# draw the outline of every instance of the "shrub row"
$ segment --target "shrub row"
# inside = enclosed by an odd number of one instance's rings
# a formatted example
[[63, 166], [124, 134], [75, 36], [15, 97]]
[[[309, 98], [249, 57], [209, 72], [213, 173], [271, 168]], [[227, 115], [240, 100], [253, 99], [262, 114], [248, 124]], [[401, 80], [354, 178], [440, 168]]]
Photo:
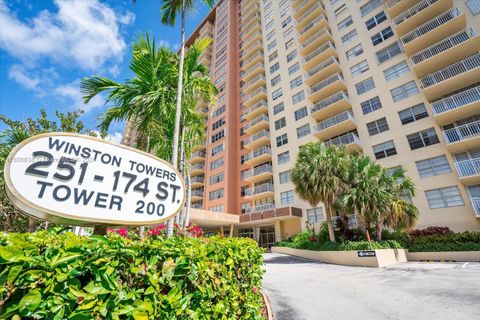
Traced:
[[82, 237], [69, 233], [60, 235], [44, 232], [33, 234], [0, 234], [0, 318], [8, 319], [16, 315], [22, 318], [77, 319], [261, 319], [260, 310], [262, 303], [261, 295], [258, 291], [261, 285], [263, 252], [253, 240], [240, 238], [209, 238], [173, 237], [169, 239], [148, 239], [143, 242], [123, 238], [117, 235]]

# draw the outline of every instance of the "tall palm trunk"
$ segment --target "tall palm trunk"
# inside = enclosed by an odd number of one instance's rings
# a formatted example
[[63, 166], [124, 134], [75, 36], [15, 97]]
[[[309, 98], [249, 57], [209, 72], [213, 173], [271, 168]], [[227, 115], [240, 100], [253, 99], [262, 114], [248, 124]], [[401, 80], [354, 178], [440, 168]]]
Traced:
[[34, 219], [29, 217], [28, 220], [28, 232], [31, 233], [35, 232], [36, 231], [37, 221]]
[[[185, 164], [187, 160], [186, 158], [185, 149], [185, 136], [186, 132], [185, 121], [185, 115], [182, 120], [182, 125], [180, 147], [180, 158], [181, 156], [180, 163], [180, 173], [184, 178], [185, 174]], [[182, 209], [177, 215], [175, 218], [175, 223], [177, 223], [180, 227], [182, 226], [181, 222], [181, 218], [183, 211]]]
[[[175, 168], [179, 167], [178, 166], [178, 146], [179, 140], [180, 122], [182, 103], [183, 79], [183, 70], [185, 50], [185, 13], [186, 5], [185, 0], [182, 0], [181, 15], [181, 47], [180, 51], [179, 72], [178, 82], [177, 89], [176, 110], [175, 117], [174, 132], [172, 154], [172, 163]], [[167, 226], [167, 237], [171, 237], [173, 234], [173, 219], [169, 219]]]
[[191, 181], [190, 174], [188, 168], [186, 168], [186, 173], [187, 187], [186, 206], [185, 215], [184, 228], [185, 228], [190, 224], [190, 220], [191, 198]]
[[333, 225], [332, 221], [331, 210], [331, 206], [329, 203], [325, 203], [326, 218], [328, 227], [329, 237], [331, 242], [336, 242], [335, 237]]
[[[149, 133], [147, 136], [146, 149], [144, 150], [148, 153], [150, 153], [150, 142], [151, 138]], [[145, 231], [145, 226], [141, 226], [139, 230], [139, 236], [142, 241], [144, 239]]]

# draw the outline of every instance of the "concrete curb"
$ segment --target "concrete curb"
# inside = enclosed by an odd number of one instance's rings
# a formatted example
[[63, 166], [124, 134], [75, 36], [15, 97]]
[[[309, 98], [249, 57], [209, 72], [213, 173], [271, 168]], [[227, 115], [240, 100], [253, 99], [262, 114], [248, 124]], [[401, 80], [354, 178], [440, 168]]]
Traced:
[[263, 291], [264, 290], [260, 290], [260, 292], [262, 295], [266, 309], [267, 315], [267, 320], [273, 320], [273, 314], [270, 303], [267, 296], [266, 295]]

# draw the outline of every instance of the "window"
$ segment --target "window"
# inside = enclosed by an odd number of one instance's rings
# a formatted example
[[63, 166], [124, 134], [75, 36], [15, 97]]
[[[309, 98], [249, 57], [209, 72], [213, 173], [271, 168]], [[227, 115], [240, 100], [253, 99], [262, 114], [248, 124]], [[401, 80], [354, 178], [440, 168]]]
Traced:
[[380, 0], [372, 0], [360, 7], [361, 15], [364, 16], [368, 14], [374, 10], [376, 8], [382, 5], [384, 1]]
[[386, 81], [390, 81], [397, 78], [402, 75], [408, 72], [410, 70], [406, 61], [403, 61], [383, 71]]
[[338, 30], [340, 31], [344, 29], [353, 24], [353, 21], [351, 16], [348, 17], [337, 24]]
[[289, 151], [286, 151], [277, 155], [277, 160], [279, 165], [282, 164], [288, 163], [290, 160]]
[[352, 76], [353, 77], [355, 77], [369, 70], [369, 68], [368, 64], [366, 60], [363, 61], [355, 65], [350, 68]]
[[278, 51], [277, 51], [273, 52], [273, 53], [269, 55], [269, 62], [270, 62], [277, 58], [278, 56]]
[[268, 44], [268, 51], [269, 51], [275, 48], [277, 44], [276, 41], [277, 40], [274, 40]]
[[307, 107], [302, 107], [294, 112], [294, 116], [296, 121], [297, 121], [307, 116], [308, 116], [308, 111]]
[[379, 44], [392, 36], [393, 36], [393, 31], [391, 27], [388, 27], [371, 37], [372, 42], [374, 46], [378, 45]]
[[403, 100], [409, 97], [418, 93], [418, 89], [414, 80], [411, 81], [391, 90], [390, 90], [393, 100], [396, 102]]
[[439, 140], [434, 128], [429, 128], [429, 129], [418, 132], [413, 134], [407, 135], [407, 139], [409, 143], [411, 150], [413, 150], [425, 147], [431, 145], [439, 143]]
[[213, 200], [223, 198], [224, 194], [224, 190], [225, 189], [222, 188], [209, 192], [209, 200]]
[[212, 117], [214, 118], [218, 116], [224, 112], [225, 112], [226, 108], [226, 106], [224, 105], [214, 111]]
[[275, 63], [274, 65], [270, 66], [270, 72], [271, 74], [277, 71], [278, 69], [279, 71], [280, 65], [279, 67], [279, 62]]
[[211, 137], [211, 143], [213, 143], [219, 140], [225, 136], [225, 130], [222, 130], [218, 132]]
[[273, 107], [274, 115], [275, 115], [283, 111], [284, 111], [284, 103], [282, 102], [278, 104]]
[[224, 172], [221, 172], [221, 173], [213, 175], [210, 178], [210, 185], [212, 185], [224, 181]]
[[465, 3], [467, 7], [468, 7], [472, 14], [472, 15], [476, 15], [480, 13], [480, 1], [478, 0], [467, 0]]
[[288, 54], [287, 55], [287, 62], [288, 62], [292, 61], [296, 56], [297, 58], [297, 50], [295, 50], [293, 51]]
[[300, 66], [298, 62], [288, 68], [288, 72], [290, 76], [291, 75], [298, 71], [300, 68]]
[[213, 156], [223, 151], [224, 151], [224, 143], [222, 143], [217, 146], [213, 147], [211, 151], [211, 155]]
[[309, 124], [306, 124], [296, 129], [297, 133], [297, 137], [300, 138], [301, 138], [307, 135], [311, 132]]
[[290, 175], [291, 171], [290, 170], [288, 171], [280, 172], [279, 174], [279, 178], [280, 184], [284, 184], [290, 182], [291, 180]]
[[294, 31], [293, 26], [290, 26], [288, 29], [283, 32], [283, 37], [286, 38], [287, 38], [292, 35], [293, 37], [293, 33]]
[[224, 158], [222, 158], [224, 157], [220, 158], [211, 162], [211, 170], [218, 168], [224, 165]]
[[293, 38], [289, 40], [285, 43], [285, 49], [288, 50], [294, 45], [294, 40]]
[[385, 62], [386, 61], [397, 55], [402, 52], [402, 47], [401, 49], [400, 45], [398, 41], [389, 46], [377, 52], [376, 53], [377, 58], [379, 63]]
[[282, 88], [280, 88], [272, 92], [272, 99], [275, 100], [282, 96], [283, 95]]
[[337, 8], [334, 12], [335, 13], [335, 17], [337, 17], [341, 14], [347, 10], [347, 8], [345, 4], [342, 4], [341, 6]]
[[299, 103], [300, 102], [304, 100], [305, 99], [305, 95], [304, 91], [302, 91], [295, 94], [292, 96], [292, 100], [293, 104]]
[[290, 88], [293, 89], [301, 85], [302, 83], [302, 76], [298, 76], [298, 77], [290, 81]]
[[292, 190], [284, 192], [282, 192], [280, 193], [280, 197], [281, 203], [282, 205], [286, 205], [294, 202], [294, 194]]
[[350, 60], [362, 54], [363, 53], [363, 49], [361, 45], [362, 44], [358, 44], [351, 49], [346, 52], [347, 61], [348, 60]]
[[274, 122], [275, 126], [275, 129], [278, 130], [286, 126], [286, 120], [284, 116], [283, 118], [279, 119]]
[[222, 204], [220, 205], [219, 205], [207, 208], [211, 211], [218, 212], [224, 212], [224, 205]]
[[375, 85], [372, 77], [371, 77], [356, 84], [355, 85], [358, 96], [366, 92], [375, 88]]
[[373, 146], [373, 149], [376, 159], [380, 159], [388, 157], [397, 154], [395, 146], [393, 140], [389, 140], [391, 141], [384, 142], [384, 143]]
[[212, 125], [212, 131], [213, 131], [219, 128], [223, 125], [225, 124], [225, 118], [221, 118], [220, 120], [215, 121]]
[[451, 207], [458, 206], [463, 206], [464, 203], [459, 190], [457, 186], [452, 186], [450, 187], [442, 188], [430, 190], [425, 191], [425, 194], [430, 207], [432, 209]]
[[380, 133], [386, 131], [390, 130], [389, 129], [388, 123], [385, 117], [374, 121], [367, 123], [367, 128], [370, 136], [372, 136]]
[[423, 103], [414, 106], [403, 110], [399, 112], [398, 113], [402, 124], [404, 125], [418, 120], [424, 118], [428, 117], [428, 113]]
[[308, 223], [318, 223], [323, 221], [324, 220], [323, 215], [323, 209], [320, 207], [315, 208], [307, 209], [307, 219]]
[[353, 41], [358, 35], [356, 30], [354, 28], [353, 30], [349, 32], [343, 36], [341, 38], [342, 44], [345, 45]]
[[368, 30], [370, 30], [381, 23], [382, 22], [386, 20], [386, 15], [384, 11], [383, 11], [376, 15], [372, 18], [366, 21], [366, 26]]
[[268, 41], [269, 41], [273, 38], [275, 34], [275, 30], [272, 30], [272, 31], [268, 33], [266, 38], [267, 40]]
[[266, 25], [266, 30], [269, 31], [273, 26], [274, 20], [269, 21]]
[[286, 133], [281, 135], [277, 137], [276, 138], [276, 143], [277, 147], [279, 147], [287, 144], [288, 142], [288, 137]]
[[291, 23], [292, 19], [290, 15], [288, 18], [282, 21], [282, 28], [285, 28]]
[[416, 162], [417, 169], [421, 178], [423, 178], [440, 175], [450, 173], [451, 169], [447, 159], [445, 155], [435, 157], [419, 161]]
[[367, 114], [379, 109], [382, 108], [382, 105], [380, 100], [378, 96], [377, 96], [361, 103], [361, 106], [363, 114]]
[[280, 83], [281, 79], [280, 75], [278, 75], [271, 80], [271, 85], [272, 87], [279, 83]]

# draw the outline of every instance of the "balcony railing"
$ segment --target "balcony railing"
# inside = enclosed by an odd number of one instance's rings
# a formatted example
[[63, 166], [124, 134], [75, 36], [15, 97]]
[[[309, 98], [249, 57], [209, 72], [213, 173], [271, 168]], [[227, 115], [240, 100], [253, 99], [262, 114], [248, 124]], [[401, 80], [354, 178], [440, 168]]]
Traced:
[[295, 20], [299, 22], [302, 21], [306, 18], [313, 12], [317, 9], [322, 7], [320, 3], [321, 2], [318, 2], [314, 5], [300, 16], [300, 17]]
[[462, 43], [476, 36], [476, 32], [471, 28], [462, 31], [449, 37], [448, 38], [429, 47], [412, 56], [411, 59], [414, 65], [422, 62], [445, 51]]
[[449, 129], [443, 131], [446, 142], [449, 144], [457, 142], [475, 137], [480, 135], [480, 121], [476, 121], [470, 123], [453, 128]]
[[311, 0], [303, 0], [296, 8], [295, 10], [296, 12], [301, 11], [306, 4], [306, 3], [310, 1]]
[[[247, 16], [245, 16], [241, 17], [241, 21], [242, 25], [240, 28], [241, 33], [240, 36], [240, 37], [247, 33], [253, 28], [257, 25], [255, 24], [250, 24], [251, 21], [257, 18], [261, 19], [261, 14], [257, 12], [256, 14], [251, 16], [248, 20], [246, 20]], [[249, 26], [248, 27], [248, 28], [245, 27]]]
[[242, 62], [241, 66], [242, 68], [249, 64], [252, 61], [260, 56], [263, 57], [263, 55], [264, 55], [262, 51], [259, 51], [253, 55], [246, 60]]
[[343, 80], [343, 79], [339, 73], [337, 73], [322, 81], [318, 83], [311, 87], [309, 91], [308, 91], [310, 95], [314, 94], [319, 91], [331, 84], [339, 80]]
[[455, 63], [437, 71], [426, 76], [420, 79], [421, 84], [423, 88], [427, 88], [434, 85], [469, 71], [480, 67], [480, 52], [465, 59]]
[[193, 204], [192, 203], [192, 208], [197, 209], [202, 209], [203, 207], [203, 203], [201, 202], [197, 202]]
[[318, 31], [309, 38], [304, 42], [302, 43], [301, 48], [304, 49], [310, 45], [312, 43], [325, 34], [329, 32], [327, 28], [325, 27]]
[[335, 48], [333, 44], [330, 42], [328, 42], [323, 45], [317, 48], [302, 59], [302, 63], [306, 64], [305, 63], [311, 60], [319, 54], [324, 51], [330, 48]]
[[398, 4], [398, 3], [402, 1], [403, 0], [387, 0], [389, 1], [385, 1], [385, 6], [388, 10], [389, 9], [394, 6]]
[[271, 155], [271, 147], [267, 146], [263, 146], [249, 153], [247, 157], [247, 160], [250, 160], [265, 154], [267, 154]]
[[248, 123], [244, 125], [244, 129], [247, 129], [253, 126], [262, 121], [269, 121], [269, 117], [267, 115], [263, 114], [255, 118]]
[[259, 175], [263, 173], [271, 173], [273, 172], [272, 165], [268, 164], [264, 164], [264, 165], [259, 166], [252, 169], [252, 175], [254, 176]]
[[437, 2], [438, 0], [422, 0], [421, 2], [417, 4], [405, 11], [401, 14], [394, 18], [393, 21], [396, 25], [398, 25], [425, 9]]
[[265, 137], [269, 138], [270, 136], [270, 134], [268, 130], [263, 130], [253, 135], [247, 139], [245, 140], [244, 144], [246, 145], [259, 139], [263, 137]]
[[337, 64], [338, 62], [338, 61], [335, 57], [331, 57], [308, 71], [305, 76], [305, 79], [307, 79], [312, 76], [318, 73], [327, 67], [331, 65], [336, 62]]
[[192, 196], [203, 197], [204, 191], [202, 190], [192, 190]]
[[251, 74], [255, 72], [257, 69], [262, 68], [264, 69], [264, 64], [261, 62], [258, 63], [254, 65], [255, 66], [249, 68], [249, 71], [244, 73], [243, 75], [242, 73], [242, 78], [246, 78], [247, 77]]
[[241, 16], [244, 17], [248, 17], [251, 13], [252, 11], [256, 10], [260, 10], [260, 6], [259, 3], [257, 3], [255, 4], [247, 9], [248, 10], [241, 9]]
[[246, 39], [243, 40], [241, 46], [240, 44], [240, 48], [242, 48], [247, 44], [253, 39], [258, 36], [262, 36], [262, 32], [261, 31], [257, 31], [255, 32]]
[[192, 183], [204, 183], [204, 176], [195, 176], [197, 177], [192, 177], [191, 180]]
[[264, 87], [259, 87], [259, 88], [255, 90], [248, 95], [247, 95], [243, 101], [247, 101], [249, 100], [260, 93], [266, 93], [266, 88]]
[[320, 122], [315, 126], [315, 131], [319, 132], [326, 129], [348, 120], [350, 120], [354, 121], [353, 113], [350, 111], [345, 111], [327, 119]]
[[472, 206], [474, 209], [476, 215], [479, 216], [480, 216], [480, 197], [473, 197], [475, 198], [470, 198], [472, 205]]
[[273, 192], [274, 190], [274, 185], [271, 183], [267, 183], [259, 185], [252, 187], [254, 188], [248, 188], [246, 191], [246, 195], [253, 195], [260, 194], [266, 192]]
[[345, 134], [326, 141], [324, 142], [326, 146], [337, 145], [347, 145], [355, 143], [360, 145], [360, 141], [358, 136], [351, 132]]
[[475, 87], [459, 93], [453, 95], [437, 101], [431, 103], [432, 110], [434, 115], [438, 115], [461, 107], [472, 103], [480, 101], [480, 85]]
[[455, 7], [440, 15], [430, 20], [424, 24], [413, 30], [402, 37], [401, 38], [403, 44], [406, 44], [425, 34], [438, 27], [457, 17], [461, 15], [461, 11], [456, 7]]
[[462, 177], [477, 175], [480, 175], [480, 158], [476, 158], [472, 159], [461, 161], [455, 163], [456, 165], [459, 176]]
[[199, 163], [195, 164], [191, 166], [191, 170], [203, 170], [205, 167], [206, 166], [202, 163]]
[[273, 203], [270, 203], [262, 205], [258, 206], [253, 207], [255, 208], [249, 207], [246, 211], [246, 213], [258, 212], [263, 211], [273, 210], [275, 209], [275, 205]]
[[339, 92], [323, 100], [318, 102], [312, 106], [311, 110], [311, 114], [312, 113], [316, 112], [333, 104], [343, 99], [349, 100], [347, 99], [349, 99], [347, 95], [343, 92]]
[[205, 151], [195, 151], [197, 152], [193, 152], [191, 156], [192, 158], [199, 157], [205, 157], [206, 153]]
[[263, 74], [259, 74], [251, 80], [245, 83], [242, 87], [243, 90], [245, 90], [249, 88], [249, 87], [255, 83], [260, 80], [264, 80], [265, 82], [265, 76]]

